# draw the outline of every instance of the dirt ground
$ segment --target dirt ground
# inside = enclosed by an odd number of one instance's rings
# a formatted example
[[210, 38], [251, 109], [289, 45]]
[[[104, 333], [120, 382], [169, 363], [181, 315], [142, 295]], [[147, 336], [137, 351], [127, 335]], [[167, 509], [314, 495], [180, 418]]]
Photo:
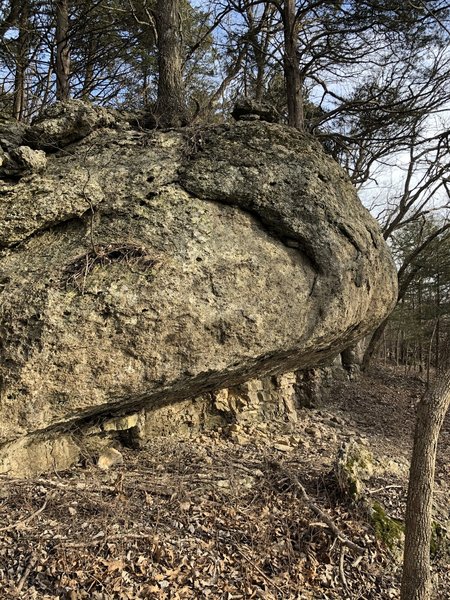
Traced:
[[[196, 435], [190, 439], [156, 439], [144, 450], [125, 450], [124, 464], [103, 472], [89, 459], [72, 470], [26, 481], [3, 481], [0, 490], [0, 566], [1, 598], [90, 600], [154, 599], [328, 599], [377, 600], [398, 598], [400, 567], [395, 555], [376, 537], [371, 519], [362, 503], [353, 503], [340, 494], [332, 469], [340, 445], [353, 439], [369, 448], [383, 469], [377, 469], [366, 483], [365, 497], [381, 503], [391, 517], [403, 517], [409, 456], [415, 406], [425, 384], [415, 375], [381, 365], [354, 382], [336, 382], [321, 409], [300, 409], [298, 424], [277, 423], [248, 426], [231, 425], [229, 429]], [[448, 418], [441, 439], [437, 472], [436, 520], [443, 525], [448, 518], [450, 425]], [[449, 555], [439, 550], [433, 562], [437, 599], [450, 599]], [[329, 527], [329, 518], [339, 529], [340, 537]], [[362, 555], [351, 544], [363, 547]]]

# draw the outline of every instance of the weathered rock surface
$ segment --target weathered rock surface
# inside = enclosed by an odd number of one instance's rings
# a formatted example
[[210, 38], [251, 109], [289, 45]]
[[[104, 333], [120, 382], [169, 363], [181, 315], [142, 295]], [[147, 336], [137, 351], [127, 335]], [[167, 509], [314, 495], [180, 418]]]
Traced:
[[[375, 223], [359, 201], [343, 171], [310, 138], [280, 125], [256, 122], [211, 128], [165, 132], [134, 131], [115, 122], [111, 114], [78, 105], [78, 123], [88, 122], [79, 142], [76, 123], [66, 136], [56, 109], [49, 124], [43, 121], [27, 132], [27, 140], [41, 140], [39, 148], [52, 149], [45, 172], [28, 175], [15, 182], [0, 182], [0, 445], [0, 471], [7, 471], [13, 446], [27, 447], [29, 436], [79, 431], [96, 420], [134, 413], [140, 408], [192, 398], [211, 390], [236, 386], [256, 376], [319, 365], [375, 327], [391, 309], [396, 295], [396, 277], [392, 260]], [[55, 139], [61, 150], [54, 153]]]
[[32, 149], [24, 143], [29, 127], [12, 119], [7, 118], [0, 114], [0, 178], [15, 178], [36, 172], [40, 172], [44, 170], [46, 165], [46, 157], [44, 152]]
[[34, 150], [27, 146], [20, 146], [17, 148], [13, 149], [8, 153], [4, 153], [1, 157], [0, 176], [16, 178], [36, 172], [37, 173], [44, 171], [46, 167], [47, 161], [45, 152], [38, 150]]
[[49, 107], [33, 122], [33, 126], [26, 131], [25, 138], [32, 147], [46, 150], [50, 152], [55, 152], [71, 144], [84, 138], [97, 129], [104, 127], [114, 127], [118, 121], [118, 113], [99, 107], [95, 107], [81, 101], [72, 101], [67, 103], [58, 103]]
[[281, 116], [273, 105], [263, 102], [258, 102], [250, 98], [243, 98], [237, 102], [233, 108], [232, 115], [235, 120], [253, 121], [257, 120], [266, 121], [272, 123], [280, 123], [282, 120]]
[[0, 146], [2, 150], [7, 151], [18, 147], [23, 144], [28, 130], [28, 126], [2, 114], [0, 114]]

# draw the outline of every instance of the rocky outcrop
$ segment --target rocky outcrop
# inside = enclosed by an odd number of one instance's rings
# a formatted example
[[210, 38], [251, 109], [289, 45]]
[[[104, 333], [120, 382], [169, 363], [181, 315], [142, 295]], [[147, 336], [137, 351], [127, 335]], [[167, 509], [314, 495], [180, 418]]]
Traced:
[[4, 151], [8, 151], [14, 149], [23, 144], [29, 127], [28, 126], [2, 114], [0, 114], [0, 148]]
[[35, 120], [32, 127], [26, 133], [25, 138], [32, 148], [43, 149], [49, 152], [56, 152], [72, 143], [81, 140], [97, 129], [105, 127], [115, 127], [120, 120], [118, 112], [99, 107], [95, 107], [81, 101], [72, 101], [66, 104], [56, 104], [49, 107]]
[[233, 108], [232, 116], [235, 120], [252, 121], [259, 121], [257, 120], [266, 121], [272, 123], [278, 123], [282, 122], [281, 116], [273, 105], [265, 102], [259, 102], [249, 98], [243, 98], [238, 101]]
[[20, 146], [13, 149], [8, 153], [1, 152], [0, 157], [0, 176], [8, 178], [19, 178], [25, 175], [44, 171], [47, 163], [45, 152], [38, 150], [34, 150], [27, 146]]
[[111, 458], [117, 458], [115, 451], [122, 447], [142, 449], [155, 437], [188, 439], [213, 429], [227, 431], [231, 438], [239, 443], [245, 438], [245, 428], [266, 428], [272, 424], [283, 423], [290, 429], [296, 430], [298, 419], [297, 374], [286, 373], [279, 376], [251, 380], [231, 388], [225, 388], [174, 403], [161, 400], [138, 410], [120, 416], [100, 415], [94, 418], [78, 422], [75, 426], [24, 436], [2, 446], [0, 450], [0, 474], [6, 474], [11, 477], [32, 477], [41, 472], [66, 469], [81, 460], [86, 461], [95, 460], [101, 469]]
[[[0, 464], [6, 465], [14, 444], [28, 447], [30, 437], [69, 436], [99, 420], [122, 417], [148, 407], [187, 400], [213, 390], [237, 386], [252, 378], [322, 364], [375, 327], [392, 308], [396, 295], [395, 268], [375, 222], [362, 206], [344, 172], [309, 137], [280, 125], [258, 122], [166, 132], [133, 130], [125, 118], [78, 103], [52, 109], [51, 119], [38, 122], [26, 135], [29, 144], [48, 151], [45, 171], [29, 173], [15, 181], [5, 180], [0, 186]], [[71, 131], [65, 135], [63, 121]]]
[[46, 165], [46, 157], [44, 152], [34, 150], [24, 144], [29, 127], [12, 119], [0, 115], [0, 178], [11, 178], [15, 179], [34, 172], [40, 172], [44, 170]]

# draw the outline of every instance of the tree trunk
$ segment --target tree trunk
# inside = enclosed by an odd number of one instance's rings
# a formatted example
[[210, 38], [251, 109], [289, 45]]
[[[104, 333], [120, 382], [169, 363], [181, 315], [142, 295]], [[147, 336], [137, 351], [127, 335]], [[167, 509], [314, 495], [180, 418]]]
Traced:
[[69, 0], [57, 0], [56, 5], [56, 96], [58, 101], [68, 101], [69, 96], [70, 55], [68, 37], [69, 33]]
[[179, 0], [157, 0], [155, 11], [156, 28], [157, 32], [158, 62], [158, 87], [157, 100], [155, 112], [156, 124], [161, 127], [177, 127], [186, 125], [188, 121], [183, 78], [182, 73], [181, 48], [181, 39], [179, 7]]
[[367, 370], [374, 355], [378, 348], [380, 342], [383, 337], [386, 327], [388, 323], [388, 319], [385, 319], [378, 327], [373, 333], [368, 344], [363, 357], [361, 365], [361, 370]]
[[[366, 349], [361, 366], [362, 370], [366, 370], [368, 367], [378, 347], [383, 335], [389, 319], [384, 320], [374, 332]], [[404, 270], [405, 266], [404, 264], [398, 273], [399, 279], [399, 286], [398, 291], [397, 304], [402, 301], [411, 283], [419, 270], [419, 266], [413, 269], [406, 275], [404, 275]]]
[[81, 94], [81, 98], [85, 101], [89, 101], [91, 92], [95, 86], [94, 83], [94, 69], [95, 61], [97, 50], [97, 40], [92, 36], [89, 41], [85, 62], [85, 71], [84, 75], [83, 88]]
[[432, 505], [437, 445], [440, 432], [445, 416], [450, 404], [450, 371], [449, 369], [432, 390], [427, 392], [418, 406], [415, 429], [414, 442], [411, 462], [405, 522], [406, 527], [403, 572], [401, 590], [401, 600], [431, 600], [430, 548], [432, 523]]
[[288, 116], [288, 125], [295, 128], [302, 130], [304, 126], [304, 116], [302, 86], [302, 79], [297, 55], [298, 49], [296, 25], [296, 15], [295, 0], [285, 0], [282, 11], [283, 26], [284, 34], [284, 54], [283, 58], [286, 89]]
[[13, 111], [13, 117], [19, 121], [23, 119], [25, 108], [25, 93], [26, 71], [29, 59], [30, 31], [30, 25], [29, 21], [30, 13], [29, 1], [27, 0], [22, 3], [18, 21], [18, 28], [19, 32], [17, 42], [17, 51], [15, 59], [16, 63], [14, 86]]
[[440, 279], [440, 275], [441, 274], [437, 273], [436, 278], [436, 294], [435, 298], [436, 316], [436, 324], [435, 347], [435, 363], [436, 373], [438, 373], [440, 368], [440, 312], [441, 308]]
[[264, 93], [264, 82], [267, 63], [267, 58], [269, 43], [272, 34], [270, 32], [270, 20], [274, 8], [266, 3], [259, 19], [256, 16], [256, 7], [253, 5], [246, 6], [246, 12], [248, 24], [248, 40], [253, 52], [255, 63], [256, 74], [254, 78], [254, 85], [252, 90], [252, 94], [256, 102], [262, 102]]

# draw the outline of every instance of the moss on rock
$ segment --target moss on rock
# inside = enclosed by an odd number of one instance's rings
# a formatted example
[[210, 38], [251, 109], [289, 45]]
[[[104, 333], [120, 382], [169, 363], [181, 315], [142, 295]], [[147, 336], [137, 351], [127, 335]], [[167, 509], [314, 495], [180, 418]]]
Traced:
[[374, 458], [368, 449], [361, 445], [353, 441], [342, 446], [338, 454], [335, 465], [335, 474], [341, 492], [354, 501], [358, 500], [362, 497], [364, 488], [364, 481], [370, 478], [373, 473]]
[[403, 550], [405, 527], [403, 521], [390, 517], [380, 503], [374, 502], [371, 508], [371, 518], [374, 529], [376, 539], [383, 543], [394, 555], [400, 559]]

